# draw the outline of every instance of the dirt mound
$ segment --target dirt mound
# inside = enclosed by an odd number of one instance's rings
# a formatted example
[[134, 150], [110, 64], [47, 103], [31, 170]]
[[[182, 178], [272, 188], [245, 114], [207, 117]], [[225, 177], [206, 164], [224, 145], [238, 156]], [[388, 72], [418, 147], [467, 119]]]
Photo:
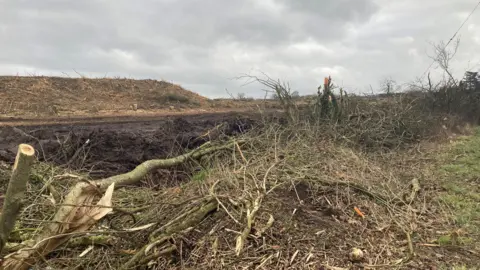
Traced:
[[0, 113], [12, 115], [47, 115], [70, 114], [81, 112], [88, 112], [93, 113], [101, 111], [143, 110], [168, 109], [172, 106], [179, 108], [199, 108], [209, 103], [208, 99], [174, 84], [163, 81], [151, 80], [118, 79], [106, 78], [97, 79], [79, 78], [46, 77], [42, 76], [35, 77], [3, 76], [0, 79], [0, 94], [2, 98], [0, 102]]

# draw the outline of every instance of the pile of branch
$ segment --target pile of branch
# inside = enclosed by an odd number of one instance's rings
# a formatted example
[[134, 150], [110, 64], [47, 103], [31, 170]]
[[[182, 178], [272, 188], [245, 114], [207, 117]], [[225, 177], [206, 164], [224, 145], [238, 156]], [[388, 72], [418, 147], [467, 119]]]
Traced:
[[366, 99], [354, 96], [348, 96], [344, 90], [340, 88], [340, 94], [338, 98], [333, 93], [334, 86], [330, 77], [325, 78], [322, 93], [318, 87], [318, 95], [312, 107], [304, 110], [296, 104], [293, 93], [288, 83], [273, 79], [262, 72], [263, 78], [252, 75], [243, 75], [238, 79], [246, 79], [248, 83], [256, 82], [267, 88], [265, 93], [273, 93], [283, 109], [290, 124], [302, 124], [302, 122], [308, 122], [318, 128], [320, 132], [327, 134], [334, 138], [349, 142], [368, 150], [393, 149], [416, 143], [421, 139], [427, 139], [438, 136], [444, 122], [445, 115], [441, 113], [433, 114], [425, 113], [424, 102], [415, 96], [408, 93], [392, 96], [385, 99], [377, 98]]
[[[248, 260], [250, 265], [255, 263], [267, 267], [273, 266], [274, 262], [270, 261], [274, 256], [289, 257], [286, 266], [291, 266], [294, 261], [299, 261], [299, 249], [292, 254], [278, 253], [278, 249], [268, 249], [265, 241], [270, 239], [269, 244], [287, 243], [287, 238], [281, 240], [269, 238], [270, 228], [278, 229], [288, 224], [283, 221], [285, 209], [271, 208], [276, 196], [281, 196], [288, 186], [296, 187], [296, 183], [304, 183], [325, 191], [322, 195], [329, 196], [328, 190], [335, 190], [335, 196], [325, 200], [339, 199], [336, 204], [350, 210], [352, 205], [341, 202], [343, 196], [345, 201], [370, 202], [386, 212], [394, 207], [399, 208], [414, 201], [420, 189], [418, 182], [412, 183], [412, 193], [404, 196], [402, 204], [378, 184], [386, 181], [384, 171], [369, 163], [366, 159], [337, 145], [327, 136], [320, 138], [314, 129], [298, 132], [312, 127], [306, 125], [293, 131], [280, 125], [273, 125], [262, 130], [262, 135], [248, 139], [248, 147], [240, 147], [244, 140], [231, 141], [222, 145], [207, 143], [195, 150], [175, 158], [146, 161], [127, 173], [93, 181], [82, 179], [70, 189], [52, 220], [32, 239], [24, 242], [18, 246], [8, 248], [9, 254], [3, 258], [2, 267], [6, 269], [26, 269], [35, 264], [41, 264], [47, 255], [58, 250], [63, 245], [70, 247], [84, 243], [91, 245], [98, 243], [109, 244], [117, 233], [129, 236], [119, 240], [119, 247], [125, 248], [121, 243], [127, 243], [129, 257], [125, 258], [123, 250], [98, 249], [91, 258], [98, 258], [102, 252], [115, 252], [118, 269], [130, 269], [160, 262], [164, 257], [172, 258], [179, 254], [180, 259], [188, 258], [188, 264], [198, 266], [209, 261], [227, 266], [232, 266], [242, 260]], [[235, 152], [226, 167], [218, 166], [205, 182], [197, 185], [192, 180], [190, 192], [196, 196], [185, 201], [186, 194], [171, 196], [166, 193], [155, 193], [156, 198], [144, 200], [157, 203], [156, 207], [149, 205], [144, 208], [140, 221], [135, 221], [134, 210], [126, 213], [134, 218], [135, 228], [119, 229], [110, 223], [109, 229], [92, 230], [93, 226], [101, 229], [98, 222], [111, 212], [120, 213], [123, 209], [113, 206], [112, 199], [115, 189], [136, 184], [155, 170], [179, 165], [191, 160], [198, 160], [215, 152], [229, 149]], [[222, 209], [217, 214], [226, 218], [212, 220], [216, 225], [203, 221], [218, 209]], [[217, 256], [212, 258], [205, 255], [193, 256], [194, 250], [206, 249]], [[314, 255], [308, 252], [301, 262], [307, 264]], [[278, 205], [295, 204], [299, 208], [303, 202], [289, 201]], [[235, 238], [221, 237], [223, 233], [235, 232]], [[133, 194], [126, 199], [136, 207], [141, 208], [130, 200], [139, 196]], [[134, 189], [116, 190], [118, 198], [121, 191], [130, 194]], [[94, 247], [89, 247], [78, 256], [83, 256]], [[224, 265], [224, 259], [234, 258], [229, 264]], [[127, 242], [135, 238], [141, 238], [133, 244]], [[298, 194], [295, 190], [299, 201], [303, 201]], [[362, 196], [352, 196], [352, 192]], [[76, 237], [86, 235], [86, 239]], [[289, 240], [298, 242], [303, 239]], [[197, 256], [200, 263], [195, 262]]]
[[[75, 236], [83, 234], [92, 228], [98, 221], [113, 210], [111, 201], [114, 189], [124, 186], [135, 185], [148, 174], [158, 169], [175, 166], [193, 159], [197, 159], [220, 150], [230, 149], [242, 141], [234, 141], [221, 145], [215, 145], [208, 143], [191, 152], [169, 159], [148, 160], [139, 165], [133, 170], [127, 173], [93, 181], [84, 180], [76, 184], [65, 197], [61, 206], [56, 213], [52, 221], [42, 229], [35, 239], [25, 241], [20, 249], [4, 257], [2, 264], [2, 269], [27, 269], [41, 259]], [[217, 207], [216, 202], [209, 198], [197, 208], [189, 212], [184, 216], [168, 226], [163, 226], [157, 235], [152, 238], [152, 243], [131, 259], [127, 265], [132, 265], [140, 262], [146, 250], [164, 243], [171, 234], [184, 230], [202, 220], [206, 215]], [[102, 194], [102, 198], [93, 206], [95, 199]], [[153, 255], [157, 256], [164, 253], [161, 251]]]
[[268, 88], [264, 90], [266, 95], [271, 94], [279, 101], [281, 106], [285, 112], [289, 121], [292, 123], [298, 122], [298, 108], [296, 103], [294, 99], [298, 92], [295, 94], [291, 89], [289, 84], [279, 80], [275, 80], [270, 77], [266, 74], [262, 73], [265, 78], [261, 78], [256, 76], [250, 75], [244, 75], [239, 77], [238, 79], [246, 79], [248, 84], [254, 82], [260, 83], [263, 86]]
[[386, 100], [363, 100], [359, 98], [349, 98], [353, 105], [351, 111], [345, 113], [345, 118], [337, 122], [323, 123], [322, 131], [334, 139], [348, 142], [355, 147], [359, 146], [366, 150], [373, 151], [385, 149], [393, 149], [402, 148], [409, 145], [415, 144], [424, 139], [438, 138], [443, 124], [449, 128], [450, 122], [444, 122], [444, 114], [426, 114], [421, 111], [421, 103], [414, 99], [410, 99], [407, 97], [400, 96], [398, 97], [392, 97]]

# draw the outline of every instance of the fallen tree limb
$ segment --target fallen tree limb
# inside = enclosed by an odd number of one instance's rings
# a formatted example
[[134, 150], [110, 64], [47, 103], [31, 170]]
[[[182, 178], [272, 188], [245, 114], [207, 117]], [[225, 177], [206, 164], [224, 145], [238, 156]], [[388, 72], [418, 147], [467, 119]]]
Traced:
[[[66, 247], [70, 248], [81, 247], [79, 246], [97, 245], [101, 246], [110, 245], [115, 240], [115, 236], [105, 235], [94, 235], [92, 236], [83, 236], [75, 238], [72, 238], [66, 245]], [[5, 246], [5, 250], [9, 252], [15, 252], [21, 249], [26, 247], [24, 243], [7, 243]]]
[[[53, 251], [59, 246], [68, 241], [72, 236], [71, 232], [85, 231], [95, 224], [99, 217], [104, 215], [112, 210], [111, 205], [103, 205], [100, 200], [96, 205], [92, 205], [93, 200], [100, 194], [111, 187], [111, 193], [114, 187], [136, 184], [149, 173], [161, 168], [165, 168], [175, 166], [183, 163], [191, 159], [196, 159], [214, 152], [226, 149], [233, 148], [234, 144], [239, 142], [233, 141], [223, 145], [213, 146], [209, 142], [190, 152], [170, 159], [158, 159], [145, 161], [139, 165], [133, 170], [127, 173], [118, 175], [95, 181], [89, 181], [85, 180], [76, 184], [65, 197], [61, 207], [57, 211], [53, 219], [53, 222], [45, 226], [42, 231], [35, 240], [30, 241], [26, 247], [6, 256], [2, 266], [3, 269], [27, 269], [39, 259]], [[111, 198], [111, 194], [105, 194], [106, 196]], [[180, 224], [173, 224], [179, 227], [184, 221]]]
[[237, 237], [236, 242], [235, 252], [238, 257], [242, 252], [246, 241], [248, 236], [250, 235], [252, 228], [252, 224], [254, 223], [258, 210], [259, 210], [265, 193], [260, 193], [259, 191], [258, 197], [251, 204], [248, 200], [246, 203], [247, 209], [247, 214], [246, 218], [247, 223], [246, 225], [239, 236]]
[[[157, 229], [150, 234], [149, 240], [152, 242], [156, 241], [164, 232], [168, 231], [168, 228], [174, 227], [175, 225], [185, 221], [186, 220], [191, 216], [200, 211], [203, 206], [201, 204], [200, 206], [194, 207], [189, 210], [185, 211], [184, 212], [168, 222], [168, 223]], [[206, 201], [209, 202], [210, 200]]]
[[[209, 214], [213, 211], [217, 209], [218, 205], [217, 201], [215, 199], [211, 199], [206, 202], [200, 206], [194, 207], [195, 211], [187, 210], [188, 215], [181, 214], [182, 219], [175, 218], [176, 222], [167, 224], [169, 226], [163, 226], [162, 231], [159, 235], [154, 238], [151, 238], [151, 243], [145, 246], [136, 253], [121, 269], [124, 270], [129, 269], [133, 269], [137, 264], [141, 264], [147, 258], [157, 258], [161, 255], [147, 255], [148, 251], [154, 247], [159, 246], [165, 243], [175, 234], [180, 233], [193, 227], [199, 223]], [[160, 233], [157, 229], [153, 234], [154, 235]], [[164, 250], [169, 250], [168, 248]]]
[[[190, 159], [197, 159], [208, 154], [222, 150], [232, 148], [236, 142], [230, 142], [230, 143], [218, 146], [209, 146], [212, 144], [208, 143], [201, 146], [197, 149], [188, 153], [179, 156], [174, 158], [166, 159], [160, 159], [150, 160], [146, 161], [139, 165], [133, 170], [127, 173], [114, 176], [100, 180], [92, 182], [100, 188], [100, 189], [104, 189], [110, 185], [111, 183], [115, 183], [117, 187], [125, 185], [131, 185], [136, 183], [149, 173], [157, 169], [170, 167], [178, 165], [183, 163]], [[236, 143], [241, 143], [242, 141], [238, 142]]]
[[112, 243], [115, 239], [116, 238], [110, 235], [93, 235], [91, 236], [83, 236], [75, 238], [70, 239], [70, 240], [67, 244], [67, 246], [72, 248], [75, 247], [93, 245], [111, 245]]
[[168, 254], [170, 254], [176, 250], [178, 248], [174, 245], [170, 245], [170, 246], [160, 251], [146, 257], [139, 262], [139, 265], [145, 265], [149, 263], [150, 261], [155, 260], [163, 256], [165, 257]]
[[9, 235], [13, 228], [23, 203], [28, 180], [35, 154], [35, 151], [33, 147], [27, 144], [20, 144], [18, 148], [17, 154], [13, 168], [13, 171], [8, 186], [2, 212], [0, 218], [0, 253], [2, 252], [4, 247], [7, 242]]
[[[266, 194], [273, 190], [276, 186], [272, 187], [271, 189], [267, 191], [267, 180], [269, 175], [271, 171], [278, 163], [274, 163], [267, 169], [265, 173], [263, 179], [261, 187], [255, 181], [255, 185], [257, 188], [257, 195], [255, 199], [251, 201], [247, 200], [245, 202], [247, 210], [246, 217], [246, 225], [239, 236], [236, 239], [235, 252], [238, 257], [242, 252], [248, 237], [252, 231], [252, 227], [255, 222], [256, 215], [260, 208], [263, 200]], [[270, 218], [269, 222], [273, 223], [273, 217]], [[271, 224], [270, 224], [266, 226], [271, 226]]]

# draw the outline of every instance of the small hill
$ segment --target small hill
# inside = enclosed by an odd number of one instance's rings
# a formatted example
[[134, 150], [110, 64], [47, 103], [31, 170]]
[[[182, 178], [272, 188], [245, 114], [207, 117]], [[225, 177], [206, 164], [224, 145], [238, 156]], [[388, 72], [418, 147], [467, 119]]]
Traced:
[[50, 77], [40, 76], [31, 77], [11, 76], [0, 76], [0, 114], [13, 116], [18, 115], [26, 116], [90, 114], [100, 112], [118, 112], [136, 109], [141, 110], [158, 110], [169, 109], [171, 105], [177, 108], [199, 108], [209, 105], [209, 100], [204, 97], [171, 83], [149, 79], [145, 80], [103, 78], [99, 79]]

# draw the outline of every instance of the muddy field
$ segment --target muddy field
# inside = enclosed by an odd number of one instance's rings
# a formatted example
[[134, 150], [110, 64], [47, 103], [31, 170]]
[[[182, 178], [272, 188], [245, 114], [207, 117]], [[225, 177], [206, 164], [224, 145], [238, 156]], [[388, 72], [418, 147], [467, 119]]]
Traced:
[[149, 159], [170, 157], [182, 153], [187, 149], [194, 148], [211, 139], [239, 134], [251, 128], [259, 116], [253, 113], [239, 113], [231, 112], [224, 113], [157, 117], [133, 118], [97, 119], [97, 121], [82, 121], [74, 123], [70, 123], [59, 121], [55, 123], [51, 121], [40, 125], [30, 122], [4, 122], [5, 126], [0, 126], [0, 159], [9, 163], [13, 162], [18, 144], [23, 143], [32, 144], [38, 152], [39, 159], [76, 170], [84, 170], [94, 177], [108, 176], [129, 171], [142, 162]]

